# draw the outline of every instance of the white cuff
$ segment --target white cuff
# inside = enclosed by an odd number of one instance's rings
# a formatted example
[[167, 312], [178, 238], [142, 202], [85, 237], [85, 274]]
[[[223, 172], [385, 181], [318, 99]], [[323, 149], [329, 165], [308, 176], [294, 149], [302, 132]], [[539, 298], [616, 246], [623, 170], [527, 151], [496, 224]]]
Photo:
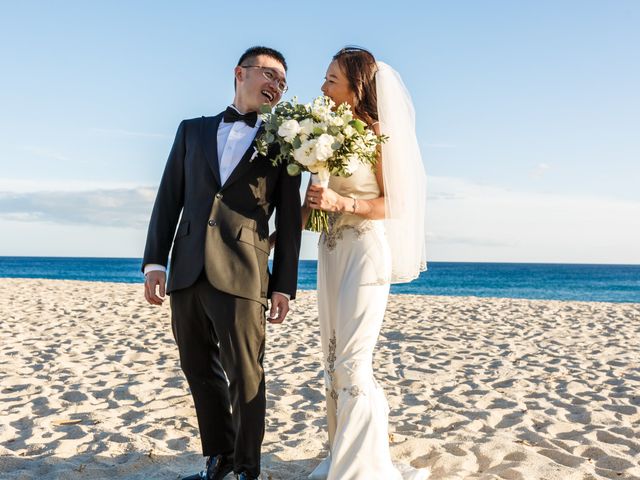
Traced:
[[166, 272], [166, 268], [162, 265], [156, 264], [146, 264], [144, 267], [144, 275], [152, 271], [159, 271]]
[[274, 290], [273, 294], [276, 294], [281, 295], [285, 297], [286, 297], [287, 301], [288, 299], [289, 301], [291, 296], [289, 294], [281, 292], [275, 292]]

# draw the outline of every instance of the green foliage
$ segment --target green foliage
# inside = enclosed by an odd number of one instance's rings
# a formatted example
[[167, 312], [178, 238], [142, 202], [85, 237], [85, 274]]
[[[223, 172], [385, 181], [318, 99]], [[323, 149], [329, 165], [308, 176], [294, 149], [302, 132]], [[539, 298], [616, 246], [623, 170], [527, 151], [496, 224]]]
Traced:
[[[327, 97], [318, 97], [308, 104], [299, 104], [295, 96], [291, 101], [279, 103], [273, 109], [261, 108], [264, 131], [256, 141], [258, 153], [265, 158], [268, 154], [270, 145], [276, 145], [279, 151], [271, 160], [274, 165], [286, 164], [288, 175], [298, 175], [303, 171], [317, 172], [324, 171], [336, 176], [349, 176], [362, 164], [374, 169], [378, 160], [378, 146], [388, 139], [383, 135], [377, 136], [361, 119], [354, 118], [349, 105], [344, 103], [336, 107], [333, 101]], [[313, 211], [307, 228], [317, 231], [327, 230], [326, 212]]]

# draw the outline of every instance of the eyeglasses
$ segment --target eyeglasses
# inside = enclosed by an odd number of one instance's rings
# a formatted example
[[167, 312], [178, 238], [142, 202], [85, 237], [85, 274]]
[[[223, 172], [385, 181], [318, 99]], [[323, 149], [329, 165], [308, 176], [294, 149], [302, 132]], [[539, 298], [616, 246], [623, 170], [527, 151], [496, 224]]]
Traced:
[[274, 82], [281, 95], [287, 92], [288, 88], [286, 81], [279, 76], [274, 69], [267, 67], [252, 65], [248, 65], [246, 66], [241, 66], [241, 68], [255, 68], [260, 69], [265, 79], [269, 80], [270, 82]]

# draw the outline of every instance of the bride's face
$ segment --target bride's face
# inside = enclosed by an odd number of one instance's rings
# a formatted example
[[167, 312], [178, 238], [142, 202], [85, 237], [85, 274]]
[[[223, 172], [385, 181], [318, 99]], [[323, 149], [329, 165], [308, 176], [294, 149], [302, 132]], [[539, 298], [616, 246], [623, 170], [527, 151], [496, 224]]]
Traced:
[[338, 105], [346, 102], [353, 108], [354, 97], [353, 92], [350, 87], [349, 81], [336, 60], [332, 61], [327, 70], [325, 77], [325, 81], [321, 88], [322, 93], [329, 97]]

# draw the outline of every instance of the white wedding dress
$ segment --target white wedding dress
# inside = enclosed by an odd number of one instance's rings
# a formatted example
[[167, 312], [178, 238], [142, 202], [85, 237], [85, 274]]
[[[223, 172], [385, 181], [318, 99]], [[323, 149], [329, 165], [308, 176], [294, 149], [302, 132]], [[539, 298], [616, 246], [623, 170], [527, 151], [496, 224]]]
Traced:
[[[372, 363], [373, 354], [386, 309], [391, 277], [391, 257], [386, 237], [384, 220], [366, 220], [359, 216], [344, 213], [329, 215], [329, 231], [320, 237], [318, 267], [318, 307], [323, 355], [329, 446], [330, 453], [308, 478], [317, 480], [425, 480], [429, 474], [428, 470], [393, 464], [390, 456], [388, 430], [388, 406], [383, 391], [375, 380]], [[351, 177], [331, 177], [329, 187], [343, 196], [359, 199], [372, 199], [381, 196], [375, 175], [369, 166], [361, 165]]]

